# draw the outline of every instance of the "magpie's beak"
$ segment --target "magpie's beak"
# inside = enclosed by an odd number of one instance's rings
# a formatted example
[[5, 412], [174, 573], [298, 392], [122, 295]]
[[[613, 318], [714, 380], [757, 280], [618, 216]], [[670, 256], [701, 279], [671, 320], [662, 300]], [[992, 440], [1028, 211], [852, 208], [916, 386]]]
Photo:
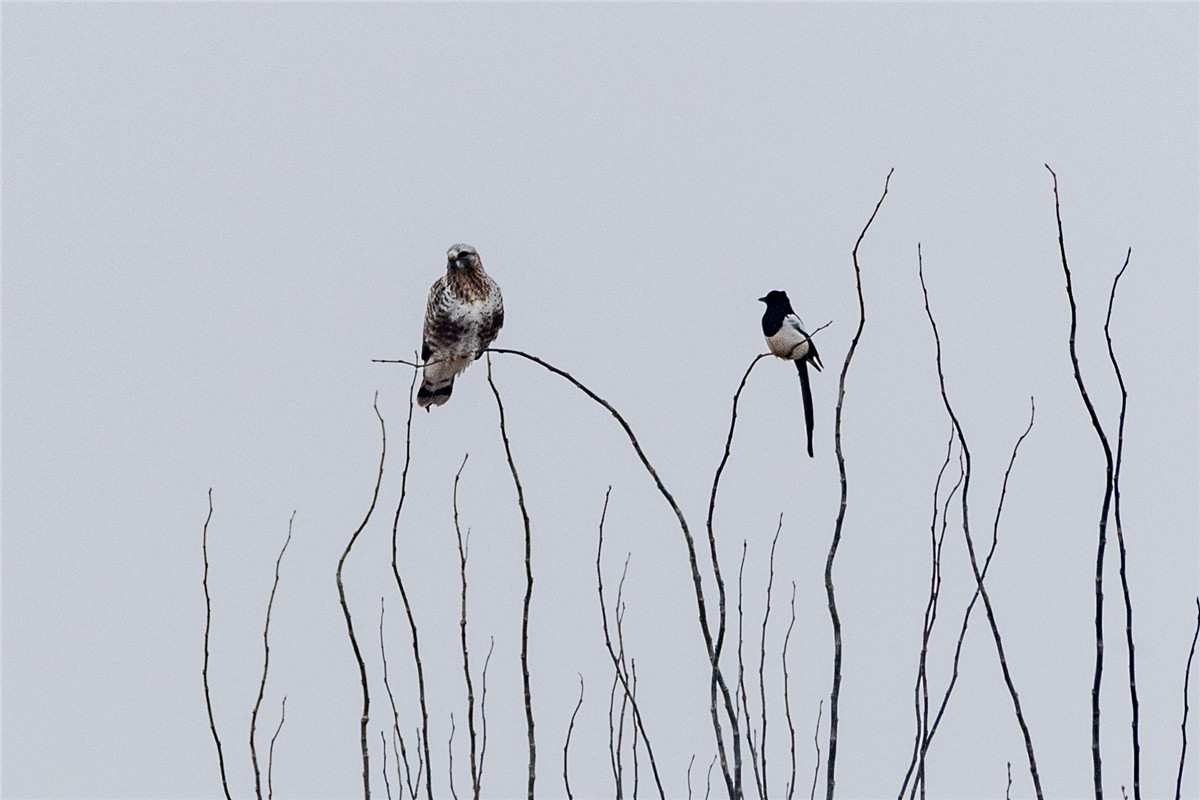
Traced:
[[757, 298], [759, 302], [767, 302], [767, 299], [764, 295], [764, 297]]

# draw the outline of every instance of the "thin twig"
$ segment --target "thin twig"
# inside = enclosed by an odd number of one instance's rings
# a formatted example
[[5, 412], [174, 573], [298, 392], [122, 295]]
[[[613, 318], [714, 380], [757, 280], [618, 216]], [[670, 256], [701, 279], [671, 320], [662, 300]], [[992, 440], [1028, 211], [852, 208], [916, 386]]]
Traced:
[[485, 763], [487, 740], [487, 719], [486, 715], [487, 681], [488, 669], [494, 648], [494, 637], [490, 637], [489, 651], [485, 659], [481, 675], [481, 699], [480, 704], [481, 738], [479, 754], [479, 764], [478, 779], [481, 786]]
[[448, 755], [448, 768], [450, 792], [454, 800], [458, 800], [454, 783], [453, 756], [453, 741], [455, 730], [455, 726], [453, 713], [451, 711], [450, 716], [451, 729], [447, 745]]
[[362, 522], [351, 536], [343, 553], [338, 562], [336, 573], [336, 581], [340, 602], [346, 623], [348, 634], [359, 670], [363, 699], [363, 705], [360, 720], [360, 738], [363, 766], [364, 800], [370, 800], [370, 788], [369, 751], [367, 741], [370, 697], [366, 669], [354, 631], [351, 614], [346, 600], [342, 576], [343, 566], [358, 537], [366, 526], [374, 510], [377, 501], [382, 480], [384, 463], [386, 456], [386, 431], [383, 418], [378, 409], [376, 392], [373, 408], [379, 421], [381, 430], [381, 454], [376, 483], [369, 508]]
[[[986, 615], [992, 632], [1004, 680], [1014, 706], [1015, 715], [1023, 736], [1037, 799], [1042, 800], [1043, 796], [1031, 737], [1022, 712], [1018, 695], [1010, 675], [999, 630], [984, 582], [984, 578], [977, 561], [973, 540], [970, 534], [968, 496], [971, 473], [971, 459], [964, 433], [948, 397], [942, 365], [941, 346], [936, 324], [929, 304], [928, 295], [923, 276], [920, 247], [918, 244], [918, 256], [919, 274], [927, 316], [930, 322], [935, 342], [936, 361], [940, 391], [944, 406], [954, 426], [965, 463], [961, 500], [962, 525], [969, 557], [979, 596], [983, 601]], [[993, 541], [993, 551], [995, 546], [1000, 510], [998, 506]], [[1032, 397], [1030, 427], [1032, 426]]]
[[[638, 751], [638, 737], [635, 732], [632, 741], [633, 771], [634, 769], [632, 800], [637, 800], [639, 789], [639, 779], [640, 773]], [[630, 664], [631, 702], [636, 699], [637, 689], [636, 660], [631, 657]]]
[[574, 710], [571, 716], [565, 739], [563, 751], [563, 774], [564, 786], [567, 794], [568, 800], [573, 800], [573, 796], [570, 788], [569, 779], [569, 771], [568, 762], [569, 746], [574, 727], [575, 721], [583, 702], [584, 694], [584, 681], [582, 675], [579, 673], [580, 687], [580, 695]]
[[929, 595], [924, 614], [922, 642], [914, 688], [914, 706], [916, 721], [916, 730], [912, 757], [897, 799], [902, 799], [914, 770], [921, 759], [922, 745], [928, 735], [928, 694], [927, 665], [928, 647], [935, 621], [940, 589], [940, 551], [937, 527], [939, 516], [938, 503], [942, 479], [951, 459], [954, 440], [954, 431], [951, 425], [946, 455], [936, 478], [933, 494], [931, 528], [931, 566]]
[[744, 570], [747, 554], [747, 542], [743, 539], [743, 549], [738, 573], [737, 592], [737, 646], [736, 650], [738, 669], [737, 691], [741, 704], [741, 713], [745, 715], [747, 743], [750, 754], [752, 770], [759, 799], [766, 800], [759, 770], [756, 740], [750, 713], [744, 679], [743, 644], [743, 582]]
[[272, 781], [273, 763], [273, 753], [276, 740], [284, 724], [286, 708], [286, 695], [284, 695], [281, 702], [281, 712], [278, 725], [270, 741], [268, 755], [267, 777], [268, 795], [268, 800], [271, 800], [273, 793]]
[[813, 738], [816, 755], [812, 786], [810, 792], [810, 800], [815, 800], [815, 793], [817, 786], [821, 762], [821, 754], [819, 740], [819, 730], [823, 707], [823, 701], [819, 701], [818, 715], [814, 731], [814, 736]]
[[[726, 602], [725, 589], [720, 570], [713, 522], [719, 482], [729, 458], [736, 424], [738, 401], [752, 370], [760, 360], [770, 355], [770, 353], [757, 355], [751, 362], [743, 376], [733, 397], [729, 430], [722, 458], [715, 473], [711, 490], [706, 525], [710, 548], [710, 555], [718, 591], [718, 629], [714, 653], [714, 660], [719, 661], [723, 646], [726, 628]], [[725, 762], [725, 747], [723, 731], [719, 721], [714, 692], [714, 702], [711, 709], [717, 741], [718, 752], [724, 769]], [[740, 789], [740, 748], [737, 738], [741, 734], [735, 720], [731, 730], [733, 749], [737, 752], [734, 781]], [[717, 674], [714, 670], [712, 681], [716, 682]]]
[[761, 720], [761, 729], [759, 737], [759, 747], [761, 763], [761, 774], [763, 794], [764, 798], [769, 796], [767, 773], [767, 732], [768, 722], [765, 686], [765, 644], [768, 622], [771, 610], [771, 605], [774, 576], [774, 562], [776, 546], [782, 527], [783, 516], [781, 512], [776, 533], [773, 539], [769, 559], [769, 575], [766, 593], [766, 604], [763, 618], [760, 641], [759, 679]]
[[623, 785], [621, 772], [620, 749], [617, 737], [617, 729], [614, 720], [614, 710], [616, 702], [616, 691], [621, 673], [615, 672], [610, 689], [608, 712], [609, 744], [609, 754], [610, 766], [614, 782], [614, 795], [617, 800], [622, 800]]
[[[623, 591], [628, 569], [630, 555], [627, 554], [613, 610], [616, 624], [619, 665], [623, 686], [629, 679], [628, 669], [625, 663], [626, 656], [623, 638], [623, 619], [625, 611], [625, 606], [622, 600]], [[625, 718], [632, 692], [622, 694], [621, 704], [616, 734], [616, 745], [615, 756], [617, 769], [618, 789], [617, 794], [618, 800], [623, 796], [623, 749]]]
[[521, 660], [528, 743], [528, 799], [533, 800], [536, 774], [535, 766], [536, 760], [535, 726], [532, 708], [530, 682], [528, 664], [528, 643], [529, 615], [534, 583], [532, 569], [530, 522], [524, 500], [523, 490], [513, 458], [506, 430], [504, 409], [499, 392], [492, 378], [490, 354], [487, 359], [488, 373], [488, 381], [497, 403], [500, 429], [506, 455], [515, 486], [524, 528], [525, 542], [526, 591], [524, 595], [521, 641]]
[[840, 374], [838, 388], [838, 399], [835, 412], [835, 451], [838, 464], [841, 493], [840, 503], [825, 569], [825, 585], [834, 638], [833, 679], [830, 697], [831, 703], [826, 779], [826, 800], [833, 800], [834, 793], [838, 727], [838, 704], [841, 681], [842, 647], [840, 618], [837, 611], [832, 574], [833, 566], [843, 527], [847, 505], [847, 484], [844, 456], [841, 445], [841, 425], [846, 376], [865, 324], [865, 303], [862, 288], [861, 272], [858, 260], [858, 249], [886, 197], [893, 170], [889, 170], [883, 191], [875, 208], [859, 236], [852, 251], [860, 318]]
[[[602, 555], [604, 526], [611, 490], [611, 485], [606, 491], [605, 499], [599, 524], [596, 567], [597, 571], [597, 583], [602, 625], [606, 647], [614, 668], [614, 692], [616, 681], [620, 682], [631, 707], [634, 721], [645, 745], [658, 792], [661, 798], [665, 798], [665, 793], [661, 783], [651, 743], [646, 732], [641, 713], [631, 688], [621, 667], [621, 656], [613, 646], [609, 629], [603, 588]], [[617, 768], [614, 760], [614, 775]], [[623, 644], [620, 653], [623, 655]]]
[[274, 581], [268, 602], [263, 632], [264, 658], [262, 674], [257, 698], [251, 714], [249, 742], [253, 768], [255, 775], [255, 787], [256, 797], [261, 800], [262, 796], [260, 773], [257, 758], [255, 738], [256, 722], [260, 706], [264, 695], [269, 663], [269, 646], [268, 635], [272, 606], [279, 580], [279, 571], [282, 558], [291, 539], [295, 510], [289, 520], [287, 537], [281, 549], [275, 565]]
[[1197, 611], [1197, 623], [1190, 649], [1185, 672], [1185, 678], [1183, 686], [1183, 716], [1181, 726], [1181, 737], [1182, 741], [1176, 787], [1175, 800], [1180, 800], [1182, 779], [1184, 770], [1187, 747], [1187, 720], [1189, 708], [1188, 703], [1188, 689], [1190, 678], [1190, 671], [1194, 654], [1196, 649], [1197, 639], [1200, 635], [1200, 596], [1196, 599]]
[[211, 730], [216, 747], [222, 784], [226, 800], [231, 800], [223, 757], [222, 744], [218, 734], [212, 708], [210, 688], [208, 680], [209, 646], [211, 622], [211, 600], [207, 581], [209, 569], [209, 564], [207, 554], [207, 529], [213, 513], [212, 498], [212, 491], [211, 486], [208, 491], [208, 512], [202, 531], [202, 551], [204, 566], [202, 583], [205, 596], [206, 612], [206, 620], [204, 638], [204, 655], [202, 671], [202, 678], [206, 704]]
[[792, 800], [796, 786], [796, 745], [795, 730], [791, 714], [789, 692], [789, 676], [787, 660], [787, 652], [791, 634], [795, 624], [796, 616], [795, 609], [796, 585], [793, 580], [792, 584], [791, 607], [791, 619], [784, 637], [781, 656], [783, 679], [783, 695], [786, 719], [789, 731], [790, 754], [791, 760], [791, 776], [787, 787], [786, 800]]
[[384, 780], [386, 793], [388, 800], [392, 800], [390, 785], [390, 780], [388, 775], [387, 754], [387, 736], [381, 728], [380, 734], [382, 745], [382, 763], [381, 771]]
[[[467, 595], [468, 587], [467, 576], [468, 544], [464, 544], [464, 539], [459, 522], [457, 499], [459, 480], [468, 458], [468, 454], [464, 454], [464, 458], [455, 476], [452, 495], [453, 518], [460, 561], [461, 589], [461, 612], [459, 624], [464, 676], [467, 697], [470, 770], [473, 800], [479, 800], [480, 784], [476, 755], [475, 709], [475, 701], [471, 676], [467, 635]], [[466, 533], [468, 543], [470, 531]]]
[[1116, 451], [1112, 481], [1114, 521], [1119, 549], [1119, 570], [1126, 617], [1126, 633], [1131, 711], [1133, 787], [1134, 800], [1141, 800], [1140, 781], [1139, 703], [1137, 695], [1132, 605], [1126, 569], [1126, 552], [1121, 515], [1120, 474], [1123, 457], [1124, 431], [1128, 396], [1122, 374], [1116, 357], [1110, 333], [1110, 325], [1117, 284], [1129, 264], [1131, 247], [1127, 252], [1123, 266], [1114, 279], [1110, 295], [1104, 330], [1109, 356], [1120, 388], [1121, 398]]
[[393, 715], [393, 749], [399, 748], [396, 754], [398, 781], [401, 776], [400, 767], [402, 762], [404, 768], [403, 779], [408, 788], [410, 797], [415, 800], [418, 788], [413, 783], [403, 736], [400, 731], [399, 716], [393, 693], [390, 687], [387, 656], [384, 641], [384, 598], [381, 596], [381, 604], [379, 634], [383, 681]]
[[712, 561], [718, 589], [719, 613], [717, 638], [715, 646], [718, 659], [723, 645], [726, 624], [725, 603], [725, 591], [719, 568], [713, 522], [717, 493], [720, 479], [730, 456], [734, 432], [736, 426], [738, 401], [752, 370], [760, 360], [771, 354], [759, 354], [753, 359], [745, 372], [733, 397], [730, 425], [723, 455], [714, 476], [709, 503], [706, 524]]
[[[430, 754], [428, 716], [423, 669], [419, 646], [418, 630], [403, 580], [398, 568], [397, 548], [398, 523], [406, 496], [407, 475], [411, 459], [411, 430], [414, 406], [413, 397], [418, 372], [414, 370], [409, 392], [404, 465], [402, 470], [400, 494], [393, 521], [391, 542], [392, 556], [391, 564], [394, 578], [402, 599], [410, 629], [413, 655], [416, 669], [418, 685], [418, 696], [422, 719], [418, 737], [423, 759], [418, 751], [418, 774], [415, 786], [419, 789], [421, 775], [428, 765], [426, 776], [426, 786], [427, 800], [433, 800], [432, 777], [432, 763]], [[405, 755], [406, 774], [408, 774], [407, 759]]]
[[1047, 163], [1046, 167], [1053, 177], [1056, 217], [1060, 255], [1066, 281], [1066, 288], [1071, 314], [1069, 342], [1069, 351], [1075, 379], [1081, 396], [1103, 449], [1106, 461], [1106, 480], [1098, 531], [1095, 585], [1095, 620], [1096, 654], [1092, 694], [1092, 747], [1094, 788], [1096, 800], [1102, 800], [1103, 794], [1100, 741], [1100, 696], [1103, 665], [1103, 565], [1106, 542], [1106, 530], [1113, 487], [1114, 467], [1113, 455], [1106, 436], [1086, 389], [1081, 373], [1075, 345], [1077, 325], [1077, 313], [1065, 248], [1056, 175]]

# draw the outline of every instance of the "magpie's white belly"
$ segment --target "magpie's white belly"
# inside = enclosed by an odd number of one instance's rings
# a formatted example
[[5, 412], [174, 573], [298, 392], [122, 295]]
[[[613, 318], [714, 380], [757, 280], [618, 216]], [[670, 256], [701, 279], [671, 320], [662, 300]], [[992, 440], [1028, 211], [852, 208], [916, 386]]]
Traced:
[[785, 325], [776, 334], [765, 338], [771, 353], [780, 358], [791, 360], [797, 360], [808, 354], [810, 347], [810, 342], [807, 336], [795, 329]]

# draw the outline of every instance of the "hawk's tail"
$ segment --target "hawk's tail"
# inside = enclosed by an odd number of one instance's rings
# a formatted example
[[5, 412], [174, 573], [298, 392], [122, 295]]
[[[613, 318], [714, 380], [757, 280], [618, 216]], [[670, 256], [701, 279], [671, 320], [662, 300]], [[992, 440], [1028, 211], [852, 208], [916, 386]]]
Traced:
[[454, 377], [452, 376], [448, 380], [437, 382], [424, 380], [417, 393], [417, 406], [427, 409], [431, 406], [439, 406], [445, 404], [450, 397], [453, 389]]

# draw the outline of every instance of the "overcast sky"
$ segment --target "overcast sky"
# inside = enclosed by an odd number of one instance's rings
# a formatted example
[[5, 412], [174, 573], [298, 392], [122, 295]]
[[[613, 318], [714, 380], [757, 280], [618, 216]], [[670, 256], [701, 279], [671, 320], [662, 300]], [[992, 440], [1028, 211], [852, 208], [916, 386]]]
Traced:
[[[381, 597], [391, 682], [408, 736], [419, 723], [408, 634], [389, 562], [412, 370], [373, 362], [418, 350], [425, 297], [453, 243], [471, 243], [503, 290], [508, 319], [496, 345], [526, 350], [570, 371], [620, 409], [699, 536], [738, 381], [763, 344], [756, 297], [783, 288], [817, 335], [826, 369], [815, 375], [816, 459], [807, 459], [795, 369], [772, 359], [757, 365], [745, 388], [714, 525], [731, 594], [745, 540], [747, 657], [755, 666], [771, 539], [782, 516], [767, 646], [771, 795], [782, 796], [790, 768], [779, 663], [793, 581], [797, 606], [788, 662], [801, 794], [811, 781], [818, 703], [825, 752], [833, 644], [822, 576], [840, 498], [833, 426], [839, 373], [858, 319], [851, 250], [894, 168], [888, 195], [860, 250], [867, 323], [847, 378], [842, 435], [849, 489], [845, 529], [834, 571], [844, 644], [837, 783], [842, 798], [894, 797], [913, 748], [913, 692], [928, 585], [931, 496], [949, 436], [917, 274], [917, 243], [942, 339], [947, 387], [972, 451], [971, 524], [978, 548], [988, 545], [1003, 471], [1035, 397], [1037, 419], [1014, 467], [988, 585], [1049, 797], [1089, 796], [1095, 552], [1105, 460], [1073, 381], [1049, 162], [1057, 173], [1078, 306], [1080, 367], [1112, 442], [1120, 400], [1101, 330], [1113, 278], [1131, 247], [1111, 326], [1129, 396], [1121, 499], [1137, 644], [1144, 796], [1171, 796], [1178, 764], [1182, 686], [1198, 591], [1198, 14], [1196, 5], [102, 5], [5, 3], [3, 10], [3, 790], [5, 798], [197, 798], [222, 793], [201, 684], [205, 612], [200, 544], [211, 488], [212, 702], [235, 797], [254, 791], [246, 737], [261, 670], [263, 617], [279, 549], [296, 512], [271, 621], [271, 672], [259, 721], [261, 755], [288, 696], [272, 776], [277, 797], [349, 797], [361, 792], [360, 686], [333, 580], [338, 558], [369, 507], [380, 455], [375, 393], [389, 438], [379, 505], [346, 563], [344, 579], [370, 673], [373, 792], [385, 797], [379, 731], [390, 724], [377, 641]], [[610, 604], [627, 554], [625, 632], [645, 721], [669, 797], [701, 785], [714, 752], [704, 651], [681, 531], [612, 418], [561, 379], [510, 355], [493, 360], [531, 521], [534, 574], [530, 654], [541, 797], [562, 797], [562, 744], [583, 676], [586, 692], [570, 747], [576, 797], [613, 796], [607, 717], [612, 674], [603, 645], [595, 580], [597, 522], [610, 484], [604, 567]], [[449, 404], [414, 418], [399, 557], [422, 637], [437, 796], [449, 796], [447, 742], [454, 712], [456, 788], [468, 785], [452, 486], [465, 454], [457, 510], [470, 539], [469, 633], [476, 680], [491, 638], [485, 797], [524, 797], [527, 752], [518, 650], [524, 575], [522, 527], [482, 361], [461, 376]], [[930, 797], [1000, 797], [1012, 762], [1013, 797], [1033, 795], [1024, 749], [985, 620], [977, 614], [967, 635], [958, 685], [928, 759]], [[1109, 546], [1103, 728], [1105, 791], [1114, 798], [1131, 782], [1128, 690], [1116, 547]], [[945, 542], [942, 603], [929, 657], [932, 691], [945, 687], [961, 615], [974, 587], [956, 512]], [[1191, 763], [1183, 793], [1200, 794], [1200, 766]]]

